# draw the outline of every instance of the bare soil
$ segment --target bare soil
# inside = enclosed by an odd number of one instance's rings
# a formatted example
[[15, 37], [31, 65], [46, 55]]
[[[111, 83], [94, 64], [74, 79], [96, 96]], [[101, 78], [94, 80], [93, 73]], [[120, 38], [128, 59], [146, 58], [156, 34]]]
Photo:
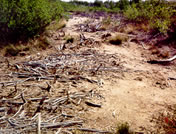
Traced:
[[[119, 45], [113, 45], [108, 42], [108, 38], [102, 38], [102, 36], [110, 32], [111, 36], [117, 33], [109, 29], [93, 31], [89, 32], [85, 31], [81, 31], [80, 26], [84, 30], [85, 24], [95, 25], [101, 22], [102, 18], [92, 18], [89, 16], [84, 17], [79, 15], [73, 15], [68, 21], [65, 28], [61, 29], [65, 32], [65, 36], [70, 36], [74, 38], [74, 42], [65, 44], [66, 49], [62, 50], [63, 53], [78, 53], [87, 50], [87, 52], [92, 51], [96, 51], [105, 57], [102, 60], [102, 66], [106, 66], [106, 63], [111, 64], [110, 69], [117, 66], [118, 70], [114, 71], [101, 71], [101, 66], [99, 70], [95, 68], [96, 72], [92, 72], [93, 74], [84, 72], [79, 74], [90, 79], [98, 82], [100, 84], [93, 84], [89, 82], [76, 80], [76, 86], [67, 82], [64, 84], [56, 79], [56, 83], [52, 83], [53, 80], [42, 80], [37, 82], [29, 81], [17, 85], [17, 91], [14, 91], [14, 85], [6, 87], [6, 85], [1, 84], [0, 95], [2, 107], [6, 107], [8, 105], [3, 103], [3, 99], [13, 100], [14, 97], [24, 91], [25, 98], [32, 98], [46, 96], [50, 98], [57, 98], [62, 89], [68, 89], [68, 93], [77, 92], [90, 92], [91, 89], [96, 92], [91, 100], [97, 104], [101, 104], [101, 108], [84, 105], [74, 108], [74, 112], [70, 110], [64, 110], [70, 114], [79, 115], [79, 119], [84, 119], [84, 123], [83, 126], [87, 128], [94, 128], [102, 130], [112, 131], [118, 123], [128, 122], [131, 128], [134, 132], [147, 133], [164, 133], [157, 125], [155, 121], [153, 121], [153, 117], [155, 117], [160, 113], [167, 114], [167, 105], [175, 105], [176, 95], [175, 88], [176, 84], [176, 80], [169, 80], [170, 77], [174, 78], [176, 75], [176, 71], [175, 62], [165, 66], [161, 65], [147, 63], [147, 60], [153, 57], [149, 50], [144, 49], [142, 45], [129, 40]], [[58, 33], [55, 33], [52, 39], [54, 43], [52, 49], [48, 49], [43, 52], [39, 52], [39, 54], [33, 54], [22, 57], [19, 56], [15, 57], [7, 57], [11, 65], [17, 64], [21, 67], [20, 62], [28, 62], [32, 59], [34, 61], [45, 59], [48, 55], [57, 54], [61, 46], [65, 41], [64, 37], [58, 39], [54, 39]], [[1, 82], [12, 81], [16, 81], [15, 77], [7, 78], [6, 74], [17, 71], [14, 66], [7, 68], [7, 64], [6, 57], [1, 57], [0, 72], [1, 75], [0, 80]], [[82, 32], [87, 40], [92, 40], [93, 43], [82, 44], [75, 47], [71, 47], [72, 45], [79, 44], [81, 32]], [[47, 86], [46, 81], [48, 81], [51, 86], [51, 90], [49, 94], [41, 89], [37, 86]], [[41, 111], [43, 120], [49, 118], [47, 112], [42, 109]], [[13, 112], [9, 111], [9, 116], [5, 117], [9, 118], [15, 114], [17, 110]], [[1, 119], [2, 128], [9, 128], [2, 122], [5, 120]], [[79, 73], [72, 65], [72, 73]], [[105, 56], [114, 56], [111, 61]], [[32, 110], [32, 105], [36, 105], [38, 104], [29, 103]], [[52, 115], [57, 116], [58, 111]], [[26, 117], [32, 117], [32, 115], [26, 115]], [[145, 44], [147, 49], [150, 47], [146, 44]], [[0, 118], [4, 116], [2, 112]], [[55, 130], [50, 132], [53, 133], [57, 131]], [[97, 94], [102, 97], [96, 97]], [[52, 68], [50, 72], [52, 75]], [[67, 73], [66, 77], [70, 75]], [[62, 122], [59, 118], [58, 121]], [[31, 85], [28, 88], [27, 85]]]

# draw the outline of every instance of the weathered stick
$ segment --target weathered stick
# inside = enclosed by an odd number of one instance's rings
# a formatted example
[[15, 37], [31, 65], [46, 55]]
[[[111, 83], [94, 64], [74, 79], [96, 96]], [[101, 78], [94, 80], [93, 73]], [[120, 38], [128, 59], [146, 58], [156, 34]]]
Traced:
[[82, 125], [83, 121], [71, 121], [69, 122], [64, 122], [52, 124], [43, 125], [40, 127], [45, 128], [54, 128], [67, 127], [77, 125]]
[[155, 60], [147, 61], [148, 63], [153, 64], [166, 64], [171, 62], [175, 60], [176, 59], [176, 55], [168, 59], [162, 60]]
[[78, 128], [77, 130], [88, 132], [101, 133], [106, 133], [110, 134], [112, 132], [99, 130], [95, 129], [85, 128]]
[[97, 104], [87, 101], [84, 102], [89, 106], [101, 108], [101, 105], [99, 104]]
[[38, 113], [38, 127], [37, 131], [38, 129], [37, 134], [41, 134], [41, 113]]

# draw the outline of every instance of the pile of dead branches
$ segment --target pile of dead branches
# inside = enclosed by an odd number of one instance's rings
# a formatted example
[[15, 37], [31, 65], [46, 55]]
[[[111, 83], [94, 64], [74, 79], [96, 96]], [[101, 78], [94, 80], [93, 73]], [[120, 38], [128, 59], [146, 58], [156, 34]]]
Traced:
[[[90, 108], [101, 108], [103, 98], [99, 92], [95, 89], [87, 89], [82, 86], [83, 82], [88, 82], [86, 83], [97, 85], [97, 87], [102, 86], [103, 83], [95, 76], [97, 76], [107, 72], [121, 71], [122, 67], [119, 60], [117, 55], [105, 54], [92, 49], [85, 49], [83, 50], [79, 50], [75, 53], [74, 51], [64, 51], [53, 54], [42, 58], [36, 59], [32, 59], [28, 61], [20, 62], [13, 64], [7, 61], [7, 68], [9, 68], [9, 73], [1, 75], [2, 82], [1, 80], [0, 85], [1, 88], [0, 93], [0, 122], [1, 128], [0, 133], [24, 133], [47, 132], [52, 131], [57, 132], [72, 132], [76, 130], [92, 132], [106, 133], [107, 132], [94, 129], [86, 128], [84, 126], [85, 119], [80, 117]], [[74, 88], [76, 90], [70, 90]]]
[[[84, 112], [83, 105], [84, 103], [89, 106], [97, 107], [101, 107], [101, 105], [99, 104], [95, 104], [90, 101], [91, 96], [95, 94], [91, 91], [88, 92], [68, 93], [67, 91], [66, 95], [64, 92], [56, 97], [50, 98], [46, 96], [35, 98], [31, 98], [26, 94], [22, 93], [12, 98], [2, 98], [0, 102], [1, 105], [0, 110], [0, 120], [1, 128], [0, 133], [27, 133], [32, 132], [41, 131], [47, 132], [51, 130], [56, 132], [57, 131], [61, 131], [61, 129], [57, 130], [56, 128], [62, 128], [62, 131], [72, 131], [76, 129], [84, 129], [88, 131], [91, 131], [91, 129], [87, 129], [82, 127], [85, 120], [80, 118], [79, 115], [80, 111]], [[98, 130], [94, 130], [95, 132], [99, 132]]]
[[[120, 66], [120, 60], [117, 55], [111, 54], [100, 53], [95, 50], [89, 49], [88, 49], [75, 53], [76, 52], [70, 53], [58, 53], [50, 55], [41, 60], [33, 60], [25, 62], [19, 62], [13, 65], [11, 65], [16, 71], [12, 72], [8, 74], [8, 77], [13, 77], [20, 78], [20, 80], [19, 81], [13, 82], [1, 82], [0, 84], [3, 86], [13, 85], [17, 82], [17, 83], [21, 81], [21, 82], [31, 80], [51, 80], [66, 81], [64, 82], [82, 79], [83, 80], [94, 82], [97, 83], [94, 81], [84, 77], [84, 74], [88, 74], [90, 75], [97, 74], [100, 72], [104, 72], [108, 71], [109, 72], [118, 71], [122, 69], [122, 66]], [[21, 78], [26, 78], [25, 80], [21, 80]]]

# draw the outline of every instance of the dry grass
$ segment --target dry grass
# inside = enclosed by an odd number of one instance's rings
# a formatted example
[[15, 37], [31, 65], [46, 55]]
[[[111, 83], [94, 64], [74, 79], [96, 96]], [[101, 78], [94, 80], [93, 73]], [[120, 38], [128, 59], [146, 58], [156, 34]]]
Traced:
[[109, 29], [109, 28], [113, 22], [112, 21], [110, 17], [106, 18], [103, 18], [101, 22], [101, 27], [100, 28], [101, 30], [105, 30]]
[[137, 23], [133, 24], [135, 23], [129, 23], [131, 24], [126, 24], [126, 26], [120, 28], [119, 31], [119, 32], [126, 33], [126, 34], [133, 33], [135, 31], [140, 31], [149, 32], [150, 28], [151, 29], [149, 24], [147, 23]]
[[52, 31], [56, 31], [60, 29], [65, 27], [66, 25], [66, 20], [64, 19], [59, 20], [61, 21], [53, 21], [50, 25], [46, 27], [46, 31], [51, 30]]
[[166, 50], [163, 48], [159, 48], [156, 46], [151, 46], [150, 49], [149, 49], [152, 55], [156, 55], [158, 57], [162, 58], [166, 58], [170, 57], [170, 53], [169, 50], [166, 49]]
[[20, 45], [15, 45], [11, 44], [6, 46], [5, 46], [2, 51], [3, 55], [6, 56], [17, 56], [20, 52], [25, 51], [29, 51], [30, 49], [30, 47], [25, 45], [19, 44]]
[[67, 43], [73, 43], [75, 39], [74, 38], [73, 36], [67, 35], [64, 37], [64, 39], [66, 42]]
[[125, 25], [127, 26], [121, 28], [120, 31], [120, 32], [125, 33], [127, 34], [132, 32], [136, 30], [136, 29], [133, 25], [129, 24]]
[[29, 51], [31, 52], [37, 50], [44, 50], [48, 48], [48, 47], [52, 45], [52, 43], [51, 39], [48, 38], [53, 36], [51, 35], [56, 31], [66, 26], [66, 22], [65, 19], [61, 19], [60, 21], [56, 22], [56, 21], [51, 23], [46, 29], [43, 34], [39, 35], [40, 36], [34, 39], [30, 39], [27, 43], [21, 43], [20, 41], [20, 43], [5, 45], [7, 46], [3, 47], [1, 51], [4, 56], [14, 56], [21, 55], [20, 53], [24, 54], [23, 55], [27, 52], [25, 51]]
[[51, 40], [48, 37], [44, 36], [40, 36], [42, 37], [32, 40], [30, 40], [30, 41], [26, 43], [10, 44], [4, 47], [1, 51], [4, 56], [16, 56], [18, 55], [23, 56], [27, 54], [27, 52], [31, 52], [30, 53], [34, 51], [43, 50], [47, 49], [48, 47], [52, 45], [52, 44]]
[[42, 49], [43, 50], [47, 49], [48, 47], [52, 45], [52, 43], [48, 37], [44, 36], [42, 37], [36, 41], [36, 44], [35, 42], [34, 47], [38, 49], [38, 50]]
[[109, 38], [109, 43], [113, 44], [114, 45], [121, 45], [122, 43], [127, 41], [128, 40], [128, 36], [123, 34], [122, 34], [118, 33], [120, 34], [115, 34], [115, 35]]

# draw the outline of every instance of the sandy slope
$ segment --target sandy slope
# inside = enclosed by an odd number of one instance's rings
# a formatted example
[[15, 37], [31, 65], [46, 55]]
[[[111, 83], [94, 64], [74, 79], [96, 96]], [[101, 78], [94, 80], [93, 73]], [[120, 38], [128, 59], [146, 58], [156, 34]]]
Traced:
[[[153, 116], [158, 114], [160, 112], [164, 112], [166, 104], [170, 105], [175, 104], [176, 97], [175, 86], [176, 82], [167, 80], [169, 76], [170, 77], [174, 77], [176, 74], [174, 65], [169, 66], [153, 65], [146, 63], [147, 58], [151, 56], [140, 46], [141, 45], [130, 42], [129, 45], [116, 46], [105, 43], [104, 42], [99, 50], [111, 54], [116, 54], [119, 56], [120, 60], [124, 67], [127, 71], [119, 73], [119, 78], [114, 78], [110, 76], [107, 80], [105, 77], [103, 87], [99, 89], [103, 91], [103, 95], [105, 98], [102, 108], [98, 109], [94, 109], [93, 114], [92, 111], [87, 115], [88, 120], [87, 123], [91, 126], [102, 128], [108, 128], [112, 126], [121, 121], [130, 123], [131, 127], [135, 130], [141, 132], [146, 132], [144, 133], [155, 131], [155, 124], [151, 121]], [[69, 20], [66, 29], [68, 34], [79, 34], [75, 29], [75, 24], [81, 24], [88, 18], [74, 17]], [[100, 35], [104, 33], [84, 33], [86, 37], [91, 37], [97, 40], [101, 40]]]

